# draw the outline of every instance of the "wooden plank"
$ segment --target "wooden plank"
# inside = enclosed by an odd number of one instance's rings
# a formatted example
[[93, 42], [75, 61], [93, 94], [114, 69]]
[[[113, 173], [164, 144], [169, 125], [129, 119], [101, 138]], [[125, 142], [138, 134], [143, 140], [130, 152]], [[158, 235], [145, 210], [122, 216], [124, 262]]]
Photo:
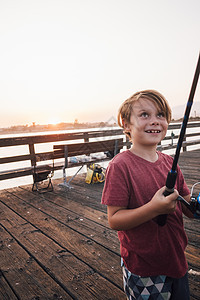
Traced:
[[[168, 130], [177, 129], [181, 129], [182, 124], [180, 123], [177, 124], [176, 122], [176, 124], [172, 123], [170, 123], [168, 127]], [[200, 123], [198, 122], [188, 122], [187, 124], [187, 128], [200, 127]]]
[[[54, 180], [54, 192], [41, 195], [30, 192], [31, 186], [9, 190], [9, 198], [6, 191], [0, 191], [0, 197], [10, 208], [0, 206], [0, 216], [4, 221], [6, 231], [15, 242], [27, 253], [33, 254], [31, 257], [38, 268], [53, 280], [57, 280], [56, 283], [64, 292], [66, 287], [64, 278], [57, 276], [58, 268], [62, 273], [65, 268], [61, 269], [59, 264], [66, 264], [65, 258], [54, 259], [55, 253], [55, 244], [65, 251], [56, 255], [65, 254], [69, 252], [74, 257], [86, 265], [109, 284], [108, 288], [109, 292], [108, 299], [116, 299], [114, 295], [120, 290], [121, 292], [119, 299], [125, 299], [122, 289], [115, 283], [109, 279], [117, 276], [121, 281], [121, 273], [119, 262], [116, 258], [118, 253], [118, 249], [112, 249], [112, 243], [108, 245], [110, 229], [108, 227], [106, 215], [106, 208], [100, 204], [101, 193], [103, 184], [99, 184], [89, 185], [85, 184], [85, 173], [73, 180], [74, 189], [68, 191], [56, 185], [62, 180]], [[189, 267], [195, 271], [199, 271], [200, 266], [199, 251], [200, 246], [199, 242], [200, 230], [198, 220], [189, 220], [185, 218], [184, 222], [189, 241], [186, 251]], [[190, 187], [199, 177], [198, 169], [200, 156], [200, 150], [196, 151], [181, 153], [179, 166], [183, 169], [186, 181]], [[82, 259], [82, 251], [89, 251], [88, 256], [95, 256], [90, 249], [97, 249], [96, 244], [101, 245], [105, 250], [109, 251], [113, 250], [113, 257], [109, 259], [114, 263], [114, 269], [107, 270], [105, 264], [100, 273], [94, 266], [92, 258], [89, 262], [86, 256]], [[189, 274], [189, 278], [191, 294], [191, 300], [199, 299], [200, 291], [200, 276]], [[0, 280], [0, 299], [2, 290], [15, 294], [11, 286], [15, 286], [14, 278], [10, 272], [9, 282], [6, 278], [7, 273], [3, 271], [3, 280]], [[92, 299], [101, 299], [95, 290], [94, 292], [96, 280], [88, 275], [87, 280], [85, 279], [84, 284], [93, 285], [87, 295], [92, 295]], [[74, 280], [81, 281], [85, 274], [81, 273], [75, 276]], [[117, 242], [116, 232], [113, 231], [110, 240]], [[19, 254], [18, 260], [22, 261], [23, 255], [16, 248], [15, 254]], [[98, 265], [104, 260], [101, 256], [97, 258]], [[0, 245], [0, 269], [2, 264], [1, 245]], [[8, 268], [15, 259], [13, 255], [13, 261], [8, 260], [7, 266]], [[77, 232], [77, 240], [73, 238], [72, 232]], [[42, 283], [47, 291], [45, 284], [50, 285], [44, 280]], [[109, 278], [104, 271], [111, 273]], [[21, 294], [20, 299], [26, 299]], [[35, 281], [38, 280], [36, 271]], [[76, 299], [82, 299], [78, 295]], [[68, 260], [69, 264], [74, 261]], [[94, 226], [94, 237], [92, 232]], [[48, 242], [42, 238], [46, 237]], [[110, 284], [113, 287], [111, 292]], [[104, 299], [103, 294], [99, 295]], [[68, 250], [68, 245], [72, 251]], [[54, 246], [52, 249], [51, 241]], [[102, 231], [105, 227], [105, 233]], [[66, 276], [65, 272], [62, 276]], [[12, 217], [14, 213], [15, 218]]]
[[[198, 132], [194, 133], [187, 133], [185, 136], [186, 138], [200, 136], [200, 133]], [[168, 136], [165, 136], [164, 140], [163, 138], [164, 141], [168, 140], [172, 140], [172, 139], [171, 135], [166, 135]], [[179, 138], [179, 134], [175, 134], [173, 137], [174, 142], [175, 144], [175, 140]]]
[[36, 158], [36, 162], [44, 161], [49, 160], [53, 160], [54, 157], [53, 152], [54, 151], [48, 151], [50, 152], [37, 153], [35, 154]]
[[[72, 183], [74, 188], [70, 191], [72, 196], [72, 198], [75, 203], [79, 203], [90, 208], [94, 208], [94, 209], [102, 212], [106, 212], [107, 210], [106, 206], [101, 204], [101, 198], [103, 186], [104, 186], [104, 182], [100, 183], [90, 184], [85, 183], [86, 174], [83, 173], [73, 179]], [[65, 189], [57, 188], [55, 183], [55, 192], [64, 197], [66, 197], [66, 191]], [[77, 194], [80, 196], [76, 197], [76, 195]]]
[[195, 271], [196, 271], [200, 272], [200, 259], [198, 259], [200, 254], [200, 249], [198, 249], [195, 245], [195, 247], [190, 244], [187, 247], [186, 251], [186, 255], [190, 268], [195, 269]]
[[[39, 198], [38, 196], [31, 200], [29, 200], [29, 192], [24, 190], [23, 197], [24, 201], [31, 204], [36, 208], [55, 218], [56, 219], [61, 222], [64, 220], [69, 227], [79, 232], [85, 236], [109, 249], [118, 255], [120, 255], [119, 243], [116, 232], [110, 229], [107, 221], [107, 217], [106, 213], [101, 212], [97, 210], [89, 208], [88, 206], [88, 210], [82, 208], [84, 207], [78, 203], [74, 206], [70, 198], [77, 196], [74, 194], [78, 192], [70, 190], [67, 197], [63, 197], [55, 196], [55, 193], [47, 193]], [[95, 200], [93, 197], [93, 201]]]
[[[37, 209], [32, 206], [27, 204], [23, 201], [13, 196], [8, 195], [0, 200], [11, 207], [15, 205], [15, 211], [29, 222], [42, 231], [47, 236], [58, 243], [64, 248], [71, 253], [72, 253], [82, 261], [89, 265], [100, 274], [102, 274], [117, 286], [121, 286], [122, 282], [120, 266], [120, 257], [107, 249], [101, 245], [96, 243], [90, 236], [86, 236], [70, 228], [68, 222], [68, 218], [66, 221], [66, 214], [62, 215], [63, 220], [59, 222], [58, 218], [55, 219], [40, 209]], [[111, 270], [116, 271], [115, 277], [110, 271]]]
[[[85, 154], [86, 155], [93, 153], [100, 152], [113, 151], [114, 153], [115, 145], [115, 141], [117, 140], [106, 140], [108, 141], [92, 142], [88, 142], [73, 144], [68, 144], [67, 147], [68, 151], [68, 155], [69, 157], [83, 155]], [[64, 145], [54, 145], [54, 157], [56, 158], [60, 158], [64, 157]], [[123, 148], [123, 139], [117, 139], [118, 145], [117, 144], [118, 150], [119, 150]]]
[[[4, 207], [0, 204], [1, 209], [5, 212], [1, 218], [2, 225], [6, 227], [8, 231], [12, 230], [13, 237], [21, 244], [23, 244], [26, 249], [33, 257], [46, 271], [51, 277], [56, 278], [56, 281], [62, 285], [62, 287], [70, 291], [70, 295], [73, 295], [73, 299], [102, 299], [97, 297], [102, 294], [104, 300], [107, 296], [109, 300], [109, 295], [113, 294], [115, 299], [123, 299], [123, 291], [112, 284], [112, 283], [103, 277], [87, 264], [73, 255], [72, 252], [67, 250], [66, 247], [61, 246], [61, 242], [63, 245], [63, 239], [67, 235], [68, 237], [66, 241], [68, 245], [74, 242], [73, 237], [68, 235], [65, 228], [64, 232], [60, 227], [56, 234], [58, 239], [58, 242], [50, 238], [36, 227], [30, 224], [25, 220], [20, 217], [6, 207]], [[33, 211], [30, 207], [27, 216], [31, 216]], [[83, 239], [80, 245], [76, 244], [77, 247], [84, 246]], [[48, 225], [48, 232], [52, 231]], [[14, 231], [13, 228], [13, 224], [15, 224]], [[63, 232], [59, 233], [61, 229]], [[98, 253], [96, 253], [97, 257]]]
[[[82, 215], [74, 219], [78, 225], [76, 229], [79, 233], [74, 232], [69, 228], [73, 228], [74, 221], [72, 211], [69, 215], [64, 209], [63, 214], [56, 206], [51, 210], [55, 209], [55, 211], [61, 213], [61, 216], [57, 216], [56, 220], [59, 221], [59, 217], [61, 220], [59, 223], [54, 220], [50, 219], [52, 224], [49, 226], [48, 230], [42, 227], [46, 226], [46, 218], [51, 214], [42, 210], [42, 207], [38, 207], [41, 217], [41, 218], [34, 220], [30, 220], [30, 222], [34, 222], [37, 226], [40, 226], [41, 230], [46, 233], [51, 235], [53, 239], [58, 240], [59, 232], [63, 232], [63, 224], [67, 225], [66, 226], [65, 231], [66, 232], [65, 237], [62, 241], [70, 251], [74, 253], [81, 258], [86, 262], [90, 263], [94, 268], [101, 272], [109, 273], [109, 271], [112, 267], [116, 265], [120, 273], [120, 277], [116, 278], [118, 285], [121, 281], [120, 262], [119, 254], [113, 257], [113, 253], [114, 247], [110, 253], [105, 248], [100, 245], [96, 244], [93, 235], [95, 235], [95, 226], [97, 232], [97, 227], [95, 223], [93, 223], [90, 229], [88, 223]], [[25, 216], [27, 215], [22, 206], [26, 205], [21, 203], [17, 205], [18, 201], [12, 199], [8, 196], [7, 204], [12, 205], [15, 203], [16, 211], [21, 214], [21, 211], [25, 212]], [[35, 214], [33, 208], [27, 204], [26, 207], [29, 211], [28, 218]], [[108, 234], [103, 234], [105, 228], [102, 228], [102, 239], [109, 239]], [[99, 258], [106, 256], [105, 261], [99, 265]], [[87, 228], [89, 233], [81, 234], [80, 236], [81, 231], [86, 231]], [[113, 248], [112, 240], [110, 240], [110, 250], [112, 246]], [[68, 243], [68, 238], [72, 239], [70, 245]], [[82, 228], [77, 230], [80, 226]], [[52, 217], [56, 217], [53, 214]], [[116, 235], [115, 237], [116, 241], [117, 239]], [[84, 229], [84, 224], [86, 224]], [[30, 215], [30, 211], [32, 212]]]
[[[33, 175], [34, 171], [34, 167], [24, 167], [26, 168], [22, 168], [0, 172], [0, 180], [10, 179], [13, 178], [26, 176], [31, 175]], [[46, 164], [38, 166], [37, 165], [37, 170], [40, 171], [50, 171], [52, 170], [52, 166], [50, 165], [44, 165]]]
[[[165, 145], [158, 145], [157, 148], [159, 151], [163, 151], [177, 148], [177, 144], [175, 143], [174, 142], [172, 146], [171, 144]], [[182, 147], [187, 147], [196, 145], [200, 144], [200, 139], [196, 139], [198, 140], [188, 141], [183, 142]]]
[[[13, 237], [0, 225], [1, 238], [0, 261], [0, 267], [2, 274], [1, 278], [0, 282], [0, 290], [3, 295], [0, 299], [5, 299], [6, 295], [11, 297], [6, 299], [41, 299], [39, 298], [48, 299], [53, 299], [57, 295], [58, 299], [72, 299], [72, 297], [61, 287], [41, 268], [33, 257], [21, 247]], [[9, 211], [8, 213], [8, 220], [9, 218]], [[4, 283], [1, 281], [4, 280]]]
[[183, 147], [195, 145], [200, 144], [200, 139], [195, 139], [197, 140], [187, 141], [183, 142]]
[[[196, 280], [194, 276], [189, 275], [190, 286], [191, 286], [192, 291], [191, 296], [191, 300], [194, 299], [199, 299], [194, 295], [198, 295], [199, 291], [198, 287], [196, 286], [194, 282], [197, 282], [197, 278]], [[92, 187], [96, 189], [97, 191], [100, 187], [100, 185], [89, 185], [89, 187]], [[65, 199], [62, 200], [65, 200], [67, 202], [69, 201], [69, 197], [67, 197], [68, 193], [67, 194], [65, 190], [65, 195], [66, 195]], [[72, 200], [72, 207], [76, 208], [77, 204], [74, 206]], [[192, 263], [191, 265], [189, 260], [189, 267], [193, 266]], [[59, 203], [60, 204], [58, 200], [58, 202], [56, 201], [56, 197], [53, 198], [55, 198], [55, 202]], [[34, 198], [32, 198], [32, 202], [35, 202]], [[87, 200], [85, 198], [85, 204]], [[82, 209], [84, 209], [84, 206], [82, 206]], [[186, 220], [189, 222], [192, 220]], [[195, 261], [193, 258], [193, 262], [195, 263]], [[88, 207], [86, 210], [87, 213], [88, 209]], [[41, 198], [41, 203], [42, 201], [42, 196]], [[190, 260], [191, 255], [190, 257], [189, 255], [189, 259]], [[85, 205], [83, 202], [82, 205]], [[47, 193], [45, 196], [45, 198], [47, 194], [48, 195]], [[76, 179], [77, 181], [79, 180], [77, 179]], [[57, 188], [58, 190], [60, 189], [58, 188]], [[31, 195], [31, 193], [28, 194]], [[194, 220], [194, 221], [198, 222], [195, 220]], [[193, 227], [192, 225], [191, 228]], [[82, 182], [81, 180], [80, 182]], [[49, 194], [51, 194], [50, 192]], [[97, 196], [96, 198], [98, 198]], [[86, 186], [87, 188], [87, 185]], [[99, 191], [100, 193], [100, 190]], [[79, 194], [78, 195], [79, 197]], [[77, 199], [77, 196], [76, 197]], [[193, 223], [193, 220], [192, 221]]]
[[33, 169], [31, 167], [27, 167], [27, 168], [11, 170], [0, 172], [0, 180], [4, 180], [14, 178], [25, 176], [32, 175], [33, 173]]
[[8, 300], [12, 299], [13, 300], [18, 299], [14, 292], [9, 285], [4, 276], [2, 272], [0, 270], [0, 299]]
[[17, 156], [7, 157], [0, 158], [0, 164], [15, 162], [22, 161], [30, 160], [31, 156], [29, 154], [27, 155], [21, 155]]
[[102, 137], [119, 135], [123, 135], [123, 131], [124, 130], [120, 129], [111, 130], [113, 129], [109, 130], [102, 130], [94, 131], [69, 133], [59, 134], [51, 134], [41, 135], [43, 134], [33, 136], [19, 137], [4, 138], [0, 138], [0, 147], [5, 147], [19, 145], [24, 145], [42, 143], [47, 143], [74, 140], [89, 138]]
[[[7, 157], [0, 158], [0, 164], [16, 162], [21, 161], [31, 160], [31, 155], [29, 154], [25, 155], [22, 155]], [[53, 158], [53, 152], [45, 152], [41, 153], [35, 153], [36, 161], [39, 162], [39, 161], [52, 160]]]
[[[87, 207], [88, 207], [104, 212], [106, 211], [106, 206], [101, 204], [101, 194], [100, 190], [98, 193], [96, 190], [98, 184], [100, 186], [98, 187], [103, 187], [103, 183], [89, 185], [85, 183], [85, 174], [81, 177], [78, 177], [83, 174], [80, 174], [76, 179], [76, 176], [73, 180], [73, 187], [75, 188], [70, 191], [67, 191], [68, 194], [71, 193], [73, 201], [77, 206], [77, 202], [78, 203]], [[59, 195], [66, 197], [66, 189], [60, 187], [60, 191], [58, 191]], [[80, 181], [82, 181], [82, 183], [78, 184], [78, 178], [80, 178]], [[55, 187], [55, 193], [57, 193], [56, 186]], [[82, 185], [83, 183], [84, 187], [84, 189]], [[96, 195], [96, 200], [95, 198]]]
[[188, 280], [189, 279], [190, 295], [190, 299], [193, 300], [198, 300], [200, 299], [199, 294], [200, 296], [200, 288], [199, 290], [200, 282], [200, 277], [199, 275], [195, 275], [189, 274]]
[[[46, 193], [42, 195], [37, 195], [31, 192], [32, 186], [25, 186], [8, 190], [13, 194], [17, 196], [19, 192], [21, 198], [26, 201], [33, 205], [37, 202], [40, 203], [45, 199], [54, 203], [60, 207], [67, 209], [71, 212], [74, 212], [95, 222], [107, 228], [109, 228], [107, 219], [106, 206], [100, 204], [101, 192], [96, 190], [92, 191], [92, 187], [89, 191], [84, 188], [79, 187], [76, 183], [74, 188], [67, 191], [59, 186], [60, 180], [54, 180], [54, 193]], [[74, 199], [80, 198], [80, 201], [74, 201]], [[102, 190], [102, 184], [97, 184], [98, 185]], [[96, 185], [91, 186], [95, 189]], [[76, 181], [76, 178], [73, 180]], [[95, 203], [95, 205], [91, 205]]]
[[[34, 168], [32, 167], [26, 167], [24, 168], [23, 168], [7, 170], [0, 172], [0, 180], [4, 180], [14, 178], [26, 176], [31, 175], [33, 175], [34, 171]], [[52, 171], [59, 170], [63, 168], [64, 164], [64, 162], [57, 163], [55, 162], [53, 166], [53, 161], [50, 165], [50, 163], [48, 164], [38, 165], [37, 164], [36, 169], [38, 172], [47, 170]], [[70, 161], [68, 164], [68, 168], [71, 168], [84, 165], [110, 160], [110, 158], [103, 158], [97, 159], [99, 158], [95, 159], [97, 158], [93, 159], [89, 160], [91, 161], [85, 162], [71, 163]], [[63, 158], [64, 154], [62, 155], [61, 153], [60, 157], [56, 157], [59, 158]], [[39, 157], [38, 161], [41, 161]], [[49, 156], [48, 159], [50, 158]]]

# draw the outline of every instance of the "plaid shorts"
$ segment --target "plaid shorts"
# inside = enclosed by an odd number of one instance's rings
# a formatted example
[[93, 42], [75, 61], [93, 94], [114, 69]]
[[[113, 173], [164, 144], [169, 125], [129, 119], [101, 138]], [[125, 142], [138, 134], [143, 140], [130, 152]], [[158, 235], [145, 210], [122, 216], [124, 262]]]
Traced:
[[189, 288], [188, 283], [187, 274], [181, 279], [176, 279], [162, 275], [156, 276], [146, 277], [142, 277], [134, 274], [129, 271], [122, 262], [123, 280], [124, 286], [124, 290], [126, 294], [128, 300], [165, 300], [172, 299], [179, 300], [177, 299], [185, 300], [190, 300], [189, 292]]

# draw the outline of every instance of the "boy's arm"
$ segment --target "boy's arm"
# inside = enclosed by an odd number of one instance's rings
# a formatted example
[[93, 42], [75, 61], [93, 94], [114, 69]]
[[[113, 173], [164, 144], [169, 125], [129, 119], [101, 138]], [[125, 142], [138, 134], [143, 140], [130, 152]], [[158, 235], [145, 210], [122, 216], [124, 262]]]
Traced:
[[108, 221], [111, 228], [118, 231], [123, 230], [127, 230], [138, 226], [152, 219], [161, 214], [166, 214], [173, 213], [176, 208], [176, 200], [178, 196], [178, 192], [175, 190], [173, 193], [166, 197], [163, 194], [165, 187], [163, 187], [157, 191], [153, 198], [149, 202], [142, 206], [137, 208], [131, 209], [127, 209], [126, 207], [110, 206], [107, 207], [108, 213]]

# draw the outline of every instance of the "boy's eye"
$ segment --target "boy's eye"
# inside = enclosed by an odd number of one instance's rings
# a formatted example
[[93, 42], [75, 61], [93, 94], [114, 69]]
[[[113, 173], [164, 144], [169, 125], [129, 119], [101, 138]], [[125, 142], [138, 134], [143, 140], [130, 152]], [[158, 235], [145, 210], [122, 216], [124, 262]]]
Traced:
[[165, 117], [165, 114], [163, 112], [159, 112], [158, 115], [159, 118]]
[[141, 117], [146, 117], [144, 118], [148, 117], [148, 113], [147, 112], [143, 112], [142, 114], [141, 112]]

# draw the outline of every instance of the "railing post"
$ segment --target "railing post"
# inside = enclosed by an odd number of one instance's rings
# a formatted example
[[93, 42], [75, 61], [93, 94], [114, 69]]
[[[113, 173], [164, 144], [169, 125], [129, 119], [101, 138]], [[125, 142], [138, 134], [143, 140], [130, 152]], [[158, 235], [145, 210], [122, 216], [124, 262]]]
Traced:
[[171, 135], [171, 144], [173, 147], [173, 140], [175, 135], [172, 130]]
[[36, 157], [35, 153], [34, 144], [29, 144], [29, 150], [31, 158], [31, 166], [36, 166]]
[[83, 134], [85, 135], [84, 142], [89, 142], [89, 140], [88, 133]]

